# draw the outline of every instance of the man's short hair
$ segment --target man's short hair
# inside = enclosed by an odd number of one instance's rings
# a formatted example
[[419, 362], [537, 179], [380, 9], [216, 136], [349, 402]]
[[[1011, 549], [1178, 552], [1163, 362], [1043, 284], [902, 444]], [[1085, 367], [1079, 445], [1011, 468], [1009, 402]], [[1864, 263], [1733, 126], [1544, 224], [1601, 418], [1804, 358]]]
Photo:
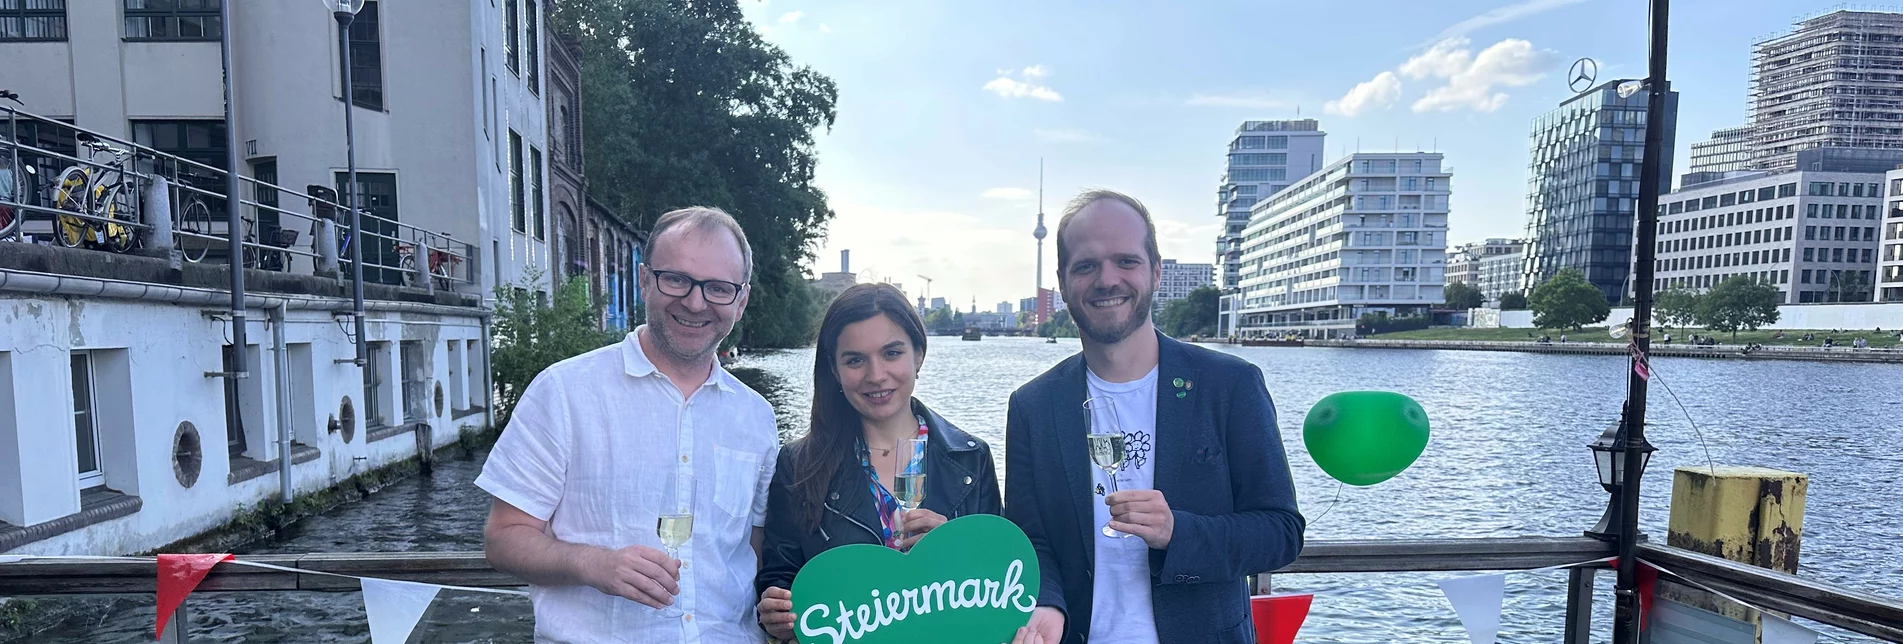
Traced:
[[651, 265], [657, 241], [668, 231], [677, 227], [703, 232], [725, 231], [731, 234], [742, 251], [744, 269], [743, 282], [750, 282], [753, 266], [753, 254], [743, 228], [733, 217], [719, 208], [700, 206], [692, 206], [667, 212], [658, 219], [649, 234], [646, 246], [643, 250], [643, 258]]
[[1147, 208], [1134, 197], [1109, 189], [1095, 188], [1084, 191], [1069, 201], [1062, 212], [1056, 232], [1056, 246], [1059, 280], [1067, 273], [1069, 254], [1065, 242], [1065, 232], [1071, 225], [1074, 219], [1082, 210], [1099, 201], [1116, 201], [1128, 206], [1140, 216], [1146, 228], [1145, 249], [1153, 266], [1160, 265], [1161, 261], [1154, 222]]

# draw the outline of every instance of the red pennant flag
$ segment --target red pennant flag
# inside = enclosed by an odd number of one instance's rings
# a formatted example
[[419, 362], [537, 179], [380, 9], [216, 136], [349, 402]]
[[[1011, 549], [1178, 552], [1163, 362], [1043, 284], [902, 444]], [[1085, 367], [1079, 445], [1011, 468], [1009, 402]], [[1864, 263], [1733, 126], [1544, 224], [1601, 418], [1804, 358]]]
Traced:
[[158, 554], [157, 559], [157, 637], [161, 640], [168, 621], [187, 596], [196, 588], [215, 565], [234, 558], [232, 554]]
[[[1639, 626], [1642, 631], [1653, 603], [1655, 587], [1659, 576], [1659, 570], [1641, 560], [1638, 564], [1636, 572], [1636, 588], [1639, 604]], [[1616, 570], [1619, 564], [1619, 557], [1611, 557], [1609, 561], [1609, 566]]]
[[1258, 634], [1258, 640], [1263, 644], [1291, 644], [1302, 626], [1309, 611], [1314, 596], [1310, 594], [1296, 595], [1257, 596], [1251, 598], [1252, 617]]

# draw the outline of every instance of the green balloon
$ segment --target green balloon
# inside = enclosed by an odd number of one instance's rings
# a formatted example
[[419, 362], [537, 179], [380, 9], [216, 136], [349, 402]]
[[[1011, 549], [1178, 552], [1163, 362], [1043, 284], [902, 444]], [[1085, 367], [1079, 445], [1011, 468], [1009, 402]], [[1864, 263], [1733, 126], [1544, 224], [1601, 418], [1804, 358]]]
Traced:
[[1356, 391], [1331, 394], [1317, 403], [1306, 416], [1303, 429], [1304, 443], [1315, 462], [1330, 476], [1350, 485], [1370, 486], [1392, 478], [1411, 466], [1424, 450], [1429, 440], [1429, 420], [1422, 406], [1410, 397], [1399, 393], [1379, 391]]

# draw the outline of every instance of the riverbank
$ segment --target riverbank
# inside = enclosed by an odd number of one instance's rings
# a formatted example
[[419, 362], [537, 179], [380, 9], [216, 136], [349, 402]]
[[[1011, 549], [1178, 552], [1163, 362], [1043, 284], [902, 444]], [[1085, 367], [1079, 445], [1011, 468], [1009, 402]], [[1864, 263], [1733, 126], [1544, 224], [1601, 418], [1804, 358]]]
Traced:
[[[1764, 346], [1747, 350], [1745, 346], [1724, 344], [1699, 346], [1655, 343], [1650, 350], [1653, 357], [1679, 357], [1752, 360], [1782, 360], [1903, 364], [1903, 350], [1892, 348], [1851, 349], [1846, 347], [1826, 348], [1786, 346]], [[1387, 339], [1383, 336], [1374, 339], [1340, 340], [1306, 340], [1303, 346], [1312, 347], [1517, 352], [1580, 355], [1619, 355], [1628, 352], [1628, 345], [1621, 342], [1591, 342], [1573, 341], [1563, 342], [1426, 340]]]
[[[1874, 329], [1763, 330], [1739, 332], [1735, 335], [1688, 328], [1654, 328], [1654, 346], [1663, 346], [1665, 334], [1670, 333], [1674, 345], [1689, 344], [1692, 335], [1709, 335], [1734, 348], [1749, 344], [1756, 344], [1768, 347], [1820, 348], [1827, 339], [1839, 349], [1851, 347], [1858, 338], [1866, 340], [1871, 348], [1891, 348], [1899, 346], [1899, 329], [1892, 328], [1879, 332]], [[1377, 340], [1484, 341], [1533, 343], [1542, 335], [1547, 335], [1556, 343], [1560, 337], [1560, 332], [1523, 328], [1432, 328], [1419, 330], [1388, 333], [1370, 337]], [[1625, 339], [1613, 339], [1604, 325], [1564, 332], [1570, 342], [1625, 344]]]

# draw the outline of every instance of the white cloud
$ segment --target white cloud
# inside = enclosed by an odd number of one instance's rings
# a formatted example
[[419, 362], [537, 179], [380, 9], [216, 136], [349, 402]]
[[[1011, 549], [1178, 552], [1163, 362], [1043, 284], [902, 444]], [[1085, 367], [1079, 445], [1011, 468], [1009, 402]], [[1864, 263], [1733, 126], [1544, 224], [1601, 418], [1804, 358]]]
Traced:
[[1467, 48], [1465, 39], [1438, 43], [1428, 52], [1409, 60], [1400, 68], [1414, 78], [1431, 77], [1446, 79], [1446, 84], [1431, 90], [1411, 106], [1414, 112], [1472, 110], [1486, 112], [1498, 110], [1509, 96], [1498, 88], [1527, 86], [1543, 78], [1553, 53], [1536, 49], [1525, 39], [1504, 39], [1474, 55]]
[[1031, 98], [1039, 100], [1057, 102], [1063, 100], [1061, 95], [1051, 88], [1040, 83], [1041, 79], [1049, 75], [1049, 70], [1041, 65], [1034, 65], [1014, 74], [1012, 70], [998, 70], [998, 77], [985, 84], [982, 88], [1005, 98]]
[[1383, 71], [1372, 79], [1358, 84], [1350, 90], [1339, 100], [1329, 101], [1323, 106], [1326, 113], [1353, 117], [1368, 109], [1389, 107], [1399, 98], [1401, 91], [1401, 81], [1392, 71]]
[[1518, 3], [1496, 8], [1461, 21], [1443, 30], [1432, 42], [1438, 43], [1465, 36], [1480, 29], [1517, 20], [1562, 7], [1587, 1], [1589, 0], [1525, 0]]
[[1238, 108], [1251, 109], [1281, 109], [1293, 106], [1293, 103], [1264, 94], [1245, 93], [1243, 94], [1196, 94], [1185, 101], [1184, 105], [1194, 107]]
[[802, 11], [792, 11], [782, 14], [777, 21], [781, 24], [793, 24], [798, 22], [804, 15]]
[[1037, 194], [1033, 191], [1025, 188], [1005, 187], [986, 189], [981, 196], [985, 198], [1015, 201], [1021, 201], [1033, 199]]
[[1034, 129], [1033, 134], [1040, 142], [1051, 143], [1088, 143], [1100, 141], [1101, 137], [1094, 133], [1084, 130], [1071, 128], [1063, 129]]

